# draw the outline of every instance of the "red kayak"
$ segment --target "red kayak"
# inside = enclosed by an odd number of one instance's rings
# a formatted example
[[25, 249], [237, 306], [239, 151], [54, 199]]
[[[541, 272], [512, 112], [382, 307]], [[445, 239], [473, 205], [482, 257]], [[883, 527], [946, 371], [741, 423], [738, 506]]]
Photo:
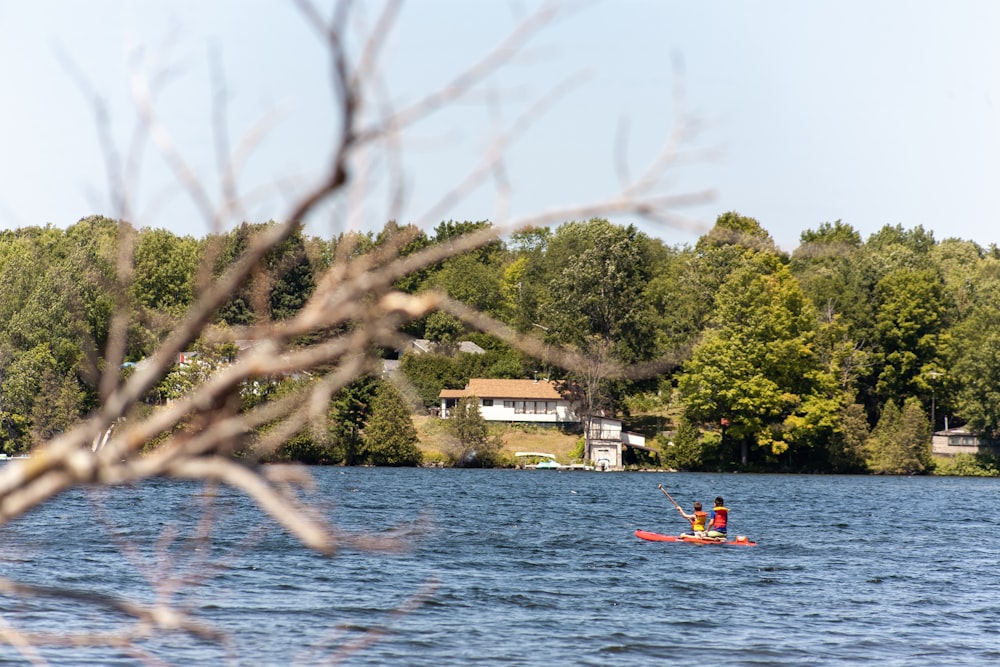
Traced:
[[639, 538], [650, 541], [667, 542], [681, 542], [697, 544], [707, 544], [737, 546], [756, 546], [757, 543], [749, 540], [746, 536], [736, 536], [734, 540], [722, 541], [709, 538], [701, 538], [693, 536], [687, 536], [667, 535], [641, 530], [635, 530], [635, 536]]

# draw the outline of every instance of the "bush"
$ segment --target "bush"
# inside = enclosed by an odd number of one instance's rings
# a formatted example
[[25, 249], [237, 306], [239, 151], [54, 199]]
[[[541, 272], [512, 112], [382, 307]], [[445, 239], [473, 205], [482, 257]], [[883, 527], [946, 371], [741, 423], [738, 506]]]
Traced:
[[935, 459], [936, 466], [934, 474], [944, 476], [995, 477], [1000, 476], [1000, 462], [995, 454], [980, 453], [978, 454], [959, 454], [952, 457], [939, 457]]

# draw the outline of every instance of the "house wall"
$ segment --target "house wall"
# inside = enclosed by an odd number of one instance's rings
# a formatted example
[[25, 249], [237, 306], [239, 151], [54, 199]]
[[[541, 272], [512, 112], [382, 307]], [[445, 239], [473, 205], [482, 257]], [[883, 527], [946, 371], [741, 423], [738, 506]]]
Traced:
[[[505, 422], [554, 423], [575, 423], [577, 420], [568, 402], [564, 401], [551, 401], [512, 399], [498, 399], [480, 398], [480, 413], [486, 421]], [[456, 399], [442, 399], [442, 416], [447, 417], [450, 413], [450, 408], [456, 403]]]
[[[960, 453], [975, 454], [981, 451], [980, 443], [976, 436], [969, 434], [955, 434], [951, 435], [934, 435], [932, 438], [932, 453], [938, 455], [953, 456]], [[988, 449], [988, 447], [984, 447], [981, 449]]]
[[609, 440], [622, 441], [622, 420], [599, 417], [591, 417], [588, 426], [588, 431], [587, 435], [590, 440]]

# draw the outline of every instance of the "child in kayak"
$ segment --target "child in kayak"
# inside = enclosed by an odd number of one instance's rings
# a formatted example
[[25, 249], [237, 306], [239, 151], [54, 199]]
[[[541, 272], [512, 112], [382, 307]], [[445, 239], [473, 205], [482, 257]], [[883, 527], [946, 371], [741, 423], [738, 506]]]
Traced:
[[725, 542], [727, 535], [728, 513], [729, 509], [725, 507], [723, 497], [715, 497], [715, 505], [709, 517], [706, 534], [705, 532], [706, 537], [718, 539]]
[[694, 510], [693, 514], [686, 514], [680, 507], [676, 507], [683, 517], [691, 522], [693, 534], [686, 533], [682, 533], [681, 537], [706, 537], [706, 522], [708, 519], [708, 513], [703, 511], [701, 502], [695, 502], [693, 506]]

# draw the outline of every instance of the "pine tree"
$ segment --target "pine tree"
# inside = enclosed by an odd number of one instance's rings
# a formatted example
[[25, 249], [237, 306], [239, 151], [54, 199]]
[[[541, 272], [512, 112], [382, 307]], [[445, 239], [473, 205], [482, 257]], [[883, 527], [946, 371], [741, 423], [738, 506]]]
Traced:
[[362, 442], [362, 456], [367, 463], [378, 466], [414, 466], [420, 463], [422, 456], [417, 444], [418, 437], [405, 401], [393, 385], [388, 382], [381, 382], [375, 394], [371, 407], [371, 415], [365, 426]]
[[872, 472], [879, 474], [918, 474], [928, 471], [932, 464], [930, 445], [930, 426], [918, 399], [911, 397], [906, 400], [901, 411], [891, 399], [883, 408], [882, 414], [868, 442], [869, 459], [868, 464]]
[[929, 420], [920, 401], [915, 397], [908, 397], [905, 402], [900, 417], [899, 435], [901, 442], [901, 448], [905, 454], [906, 474], [918, 474], [927, 472], [933, 468], [933, 461], [931, 449], [931, 429]]
[[840, 427], [834, 432], [827, 446], [827, 453], [829, 462], [834, 472], [860, 472], [866, 470], [865, 453], [865, 443], [869, 436], [869, 428], [863, 406], [855, 403], [842, 406], [839, 417]]

